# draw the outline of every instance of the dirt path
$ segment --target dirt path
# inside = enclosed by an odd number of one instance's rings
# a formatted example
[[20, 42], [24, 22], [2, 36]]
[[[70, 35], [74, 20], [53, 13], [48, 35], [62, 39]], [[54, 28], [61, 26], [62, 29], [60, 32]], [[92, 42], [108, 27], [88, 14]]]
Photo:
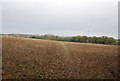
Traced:
[[64, 51], [66, 52], [64, 54], [65, 56], [69, 61], [70, 57], [70, 52], [66, 45], [62, 42], [58, 42], [62, 45]]
[[75, 68], [75, 63], [73, 59], [72, 58], [71, 53], [69, 49], [65, 44], [64, 42], [58, 42], [60, 43], [62, 47], [65, 52], [62, 54], [64, 54], [67, 65], [66, 68], [66, 73], [67, 77], [73, 77], [73, 74], [76, 69]]

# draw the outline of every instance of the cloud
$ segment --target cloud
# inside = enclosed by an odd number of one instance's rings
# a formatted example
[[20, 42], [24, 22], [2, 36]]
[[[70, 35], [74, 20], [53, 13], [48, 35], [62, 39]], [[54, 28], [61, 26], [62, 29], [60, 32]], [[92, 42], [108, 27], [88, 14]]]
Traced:
[[38, 2], [13, 2], [3, 3], [3, 32], [6, 33], [30, 33], [47, 34], [45, 33], [54, 34], [67, 36], [77, 35], [87, 35], [87, 32], [90, 31], [91, 33], [91, 35], [106, 35], [110, 36], [117, 37], [117, 27], [117, 17], [118, 19], [117, 12], [117, 3], [115, 2], [111, 2], [112, 0], [109, 2], [106, 0], [106, 2], [102, 1], [97, 2], [94, 0], [91, 1], [93, 2], [87, 2], [88, 0], [83, 1], [79, 0], [48, 0], [41, 0]]

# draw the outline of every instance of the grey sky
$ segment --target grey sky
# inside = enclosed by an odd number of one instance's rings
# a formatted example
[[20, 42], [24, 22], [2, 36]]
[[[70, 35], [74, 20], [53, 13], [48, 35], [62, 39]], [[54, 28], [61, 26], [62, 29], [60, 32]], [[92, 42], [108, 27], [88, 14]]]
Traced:
[[41, 34], [53, 34], [63, 36], [85, 35], [88, 35], [88, 30], [89, 32], [90, 37], [91, 36], [95, 35], [96, 36], [103, 36], [101, 35], [110, 36], [117, 38], [118, 34], [118, 4], [117, 0], [38, 0], [34, 0], [27, 1], [27, 0], [19, 2], [16, 1], [18, 0], [13, 0], [13, 2], [8, 2], [7, 1], [1, 4], [3, 5], [0, 8], [1, 10], [2, 8], [2, 25], [3, 29], [2, 33], [22, 33]]

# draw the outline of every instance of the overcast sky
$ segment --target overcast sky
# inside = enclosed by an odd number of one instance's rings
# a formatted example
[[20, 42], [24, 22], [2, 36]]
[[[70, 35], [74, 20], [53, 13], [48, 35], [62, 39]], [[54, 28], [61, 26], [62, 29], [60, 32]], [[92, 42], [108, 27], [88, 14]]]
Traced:
[[[117, 38], [118, 34], [118, 0], [23, 0], [19, 1], [15, 0], [11, 0], [11, 2], [7, 0], [4, 0], [4, 2], [0, 3], [0, 10], [2, 10], [2, 13], [0, 13], [0, 24], [2, 21], [2, 33], [21, 33], [40, 34], [51, 34], [63, 36], [73, 36], [78, 35], [101, 36], [105, 35], [106, 36], [111, 36], [115, 38]], [[1, 33], [1, 29], [0, 31]]]

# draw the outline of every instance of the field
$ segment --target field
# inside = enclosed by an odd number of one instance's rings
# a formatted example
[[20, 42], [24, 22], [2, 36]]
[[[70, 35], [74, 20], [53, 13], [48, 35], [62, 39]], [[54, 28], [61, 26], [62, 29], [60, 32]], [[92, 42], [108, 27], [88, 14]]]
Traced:
[[100, 79], [108, 79], [119, 78], [117, 77], [118, 73], [118, 46], [108, 45], [93, 44], [66, 42], [55, 41], [45, 40], [34, 39], [24, 38], [6, 37], [2, 37], [2, 50], [3, 68], [2, 72], [3, 76], [3, 79], [28, 79], [26, 78], [35, 79]]

